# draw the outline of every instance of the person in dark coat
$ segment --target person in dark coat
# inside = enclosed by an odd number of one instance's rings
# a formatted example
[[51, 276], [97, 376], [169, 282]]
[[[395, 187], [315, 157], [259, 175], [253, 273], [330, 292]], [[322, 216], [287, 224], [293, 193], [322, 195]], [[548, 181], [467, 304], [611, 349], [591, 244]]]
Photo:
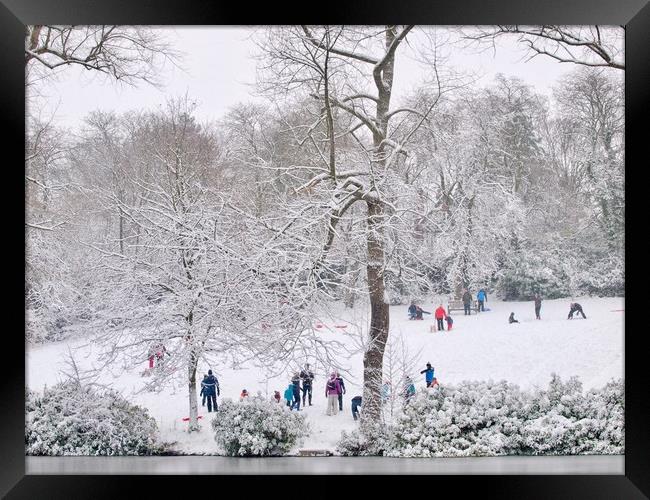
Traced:
[[302, 381], [302, 404], [304, 408], [306, 405], [306, 399], [308, 399], [309, 405], [312, 406], [312, 387], [314, 376], [313, 372], [310, 369], [310, 365], [306, 363], [304, 369], [300, 373], [300, 378]]
[[206, 379], [202, 382], [202, 385], [205, 384], [205, 391], [207, 395], [207, 400], [208, 412], [212, 412], [214, 407], [215, 413], [217, 410], [217, 401], [216, 397], [220, 394], [219, 384], [217, 378], [213, 374], [212, 370], [208, 370], [208, 375]]
[[292, 379], [293, 391], [293, 396], [294, 400], [293, 402], [292, 409], [295, 408], [300, 411], [301, 394], [300, 379], [299, 373], [295, 373]]
[[416, 319], [417, 315], [417, 306], [414, 304], [416, 303], [411, 303], [411, 304], [408, 309], [408, 311], [409, 319], [412, 320]]
[[570, 305], [570, 309], [568, 317], [568, 319], [572, 319], [574, 313], [581, 314], [584, 319], [586, 319], [586, 317], [580, 304], [576, 303], [571, 303]]
[[519, 321], [514, 318], [514, 312], [511, 312], [511, 313], [508, 319], [509, 323], [510, 324], [515, 323], [519, 323]]
[[207, 380], [208, 376], [207, 374], [204, 374], [203, 379], [201, 383], [201, 387], [200, 396], [202, 396], [202, 406], [206, 405], [207, 394], [206, 390], [207, 388], [205, 384], [206, 380]]
[[542, 301], [541, 297], [539, 293], [536, 293], [534, 299], [534, 303], [535, 309], [536, 319], [541, 320], [540, 313]]
[[343, 412], [343, 396], [346, 392], [343, 379], [337, 371], [336, 375], [336, 379], [339, 383], [341, 390], [341, 392], [339, 392], [338, 397], [339, 411]]
[[462, 299], [464, 307], [464, 314], [467, 315], [471, 315], [471, 305], [472, 297], [470, 293], [466, 288], [462, 296]]
[[351, 405], [352, 415], [355, 421], [359, 419], [359, 413], [358, 409], [362, 404], [362, 396], [355, 396], [351, 401]]

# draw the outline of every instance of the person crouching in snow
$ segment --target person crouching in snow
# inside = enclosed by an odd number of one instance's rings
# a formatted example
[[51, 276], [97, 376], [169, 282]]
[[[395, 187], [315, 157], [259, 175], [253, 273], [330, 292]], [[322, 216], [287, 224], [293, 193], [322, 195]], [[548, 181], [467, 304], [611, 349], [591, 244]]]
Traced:
[[514, 312], [511, 312], [511, 313], [508, 319], [509, 323], [510, 324], [515, 323], [519, 323], [519, 321], [514, 318]]
[[440, 304], [438, 308], [435, 311], [435, 317], [437, 321], [437, 327], [438, 331], [444, 331], [444, 324], [443, 320], [447, 315], [445, 310], [442, 304]]
[[452, 329], [453, 324], [453, 320], [451, 316], [449, 315], [447, 315], [445, 319], [446, 319], [447, 325], [447, 329], [450, 330]]
[[326, 384], [326, 388], [325, 395], [328, 400], [327, 415], [336, 415], [338, 412], [338, 397], [341, 392], [341, 388], [336, 376], [336, 372], [332, 372], [329, 379]]
[[586, 317], [580, 304], [576, 303], [571, 303], [570, 305], [570, 309], [568, 317], [568, 319], [572, 319], [574, 313], [581, 314], [584, 319], [586, 319]]

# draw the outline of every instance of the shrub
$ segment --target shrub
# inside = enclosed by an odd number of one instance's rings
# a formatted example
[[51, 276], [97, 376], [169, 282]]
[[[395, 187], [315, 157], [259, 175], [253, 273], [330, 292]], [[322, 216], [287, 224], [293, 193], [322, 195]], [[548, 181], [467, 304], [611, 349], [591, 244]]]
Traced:
[[25, 438], [27, 455], [149, 455], [163, 453], [163, 446], [157, 443], [157, 428], [155, 420], [149, 416], [147, 410], [132, 404], [113, 390], [81, 385], [77, 382], [69, 380], [47, 389], [42, 396], [32, 392], [27, 393], [26, 412], [26, 429]]
[[289, 411], [286, 406], [272, 402], [254, 400], [237, 403], [224, 399], [211, 423], [215, 434], [215, 439], [223, 448], [227, 456], [279, 456], [286, 455], [297, 442], [308, 434], [308, 427], [303, 414]]
[[[557, 375], [553, 375], [547, 390], [521, 391], [518, 386], [504, 382], [463, 382], [457, 385], [444, 385], [439, 388], [422, 390], [403, 409], [392, 426], [384, 429], [384, 435], [380, 438], [367, 439], [357, 434], [343, 434], [336, 450], [343, 455], [380, 455], [396, 457], [449, 457], [472, 456], [529, 455], [624, 454], [624, 389], [622, 380], [611, 382], [601, 389], [592, 389], [585, 395], [578, 379], [574, 376], [564, 383]], [[376, 445], [378, 441], [383, 443], [380, 451]]]

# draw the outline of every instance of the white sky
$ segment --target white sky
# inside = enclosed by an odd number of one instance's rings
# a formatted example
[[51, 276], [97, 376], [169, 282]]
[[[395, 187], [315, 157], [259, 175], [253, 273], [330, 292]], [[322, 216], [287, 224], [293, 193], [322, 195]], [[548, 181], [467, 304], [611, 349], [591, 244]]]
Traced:
[[[64, 126], [77, 127], [89, 112], [97, 109], [121, 111], [137, 109], [154, 109], [164, 104], [168, 97], [187, 94], [198, 102], [197, 116], [202, 120], [214, 120], [220, 118], [231, 105], [256, 99], [251, 95], [255, 80], [255, 60], [250, 57], [257, 49], [250, 38], [251, 29], [242, 27], [217, 26], [205, 27], [168, 27], [176, 49], [184, 53], [181, 70], [169, 64], [161, 70], [160, 78], [165, 84], [160, 90], [143, 82], [136, 87], [117, 84], [107, 79], [77, 67], [70, 67], [60, 73], [55, 81], [48, 81], [46, 89], [39, 89], [48, 95], [44, 111], [47, 115], [56, 109], [55, 121]], [[451, 52], [448, 63], [457, 70], [483, 75], [479, 82], [480, 86], [490, 84], [497, 73], [518, 77], [535, 87], [537, 91], [548, 95], [559, 77], [576, 68], [541, 56], [525, 63], [525, 53], [516, 42], [503, 40], [494, 54], [490, 51], [479, 53], [457, 47]], [[396, 100], [422, 77], [422, 66], [403, 52], [398, 55], [393, 94]], [[414, 34], [408, 41], [412, 44], [417, 44], [418, 35]]]

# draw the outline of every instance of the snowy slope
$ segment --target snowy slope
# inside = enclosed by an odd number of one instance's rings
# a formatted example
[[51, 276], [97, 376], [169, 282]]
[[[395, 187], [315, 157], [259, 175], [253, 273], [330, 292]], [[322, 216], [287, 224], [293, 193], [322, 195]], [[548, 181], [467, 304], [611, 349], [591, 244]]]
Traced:
[[[426, 361], [433, 363], [440, 384], [458, 382], [468, 379], [503, 379], [526, 388], [535, 385], [546, 386], [553, 371], [563, 378], [578, 375], [586, 389], [603, 386], [610, 379], [623, 377], [624, 327], [624, 300], [620, 298], [578, 298], [588, 318], [567, 320], [569, 300], [543, 301], [541, 313], [542, 320], [535, 320], [533, 302], [486, 302], [491, 311], [469, 316], [455, 312], [453, 331], [431, 333], [432, 316], [425, 316], [425, 321], [408, 321], [407, 306], [391, 306], [391, 335], [403, 337], [412, 354], [422, 349], [417, 371], [424, 368]], [[203, 431], [189, 435], [184, 431], [187, 425], [180, 419], [188, 415], [186, 385], [181, 383], [158, 392], [139, 392], [144, 364], [127, 373], [104, 373], [99, 381], [120, 390], [131, 400], [148, 408], [158, 422], [163, 440], [177, 442], [178, 449], [190, 454], [209, 454], [218, 452], [209, 423], [210, 414], [201, 407]], [[330, 367], [316, 367], [313, 406], [304, 410], [313, 432], [300, 448], [334, 448], [342, 430], [350, 430], [356, 427], [350, 412], [350, 398], [362, 393], [362, 354], [357, 354], [339, 363], [351, 373], [345, 379], [344, 413], [332, 417], [325, 415], [324, 381]], [[82, 367], [92, 366], [92, 348], [74, 340], [27, 348], [27, 384], [30, 389], [39, 391], [63, 378], [59, 371], [65, 367], [63, 360], [69, 346], [76, 349], [75, 356]], [[267, 399], [275, 389], [283, 393], [288, 383], [289, 374], [264, 381], [264, 373], [253, 367], [238, 370], [213, 368], [219, 378], [222, 396], [236, 399], [244, 387], [254, 396], [259, 389]], [[323, 319], [324, 328], [317, 329], [323, 337], [339, 339], [351, 346], [355, 343], [346, 332], [353, 331], [356, 325], [367, 325], [367, 311], [341, 311], [339, 318]], [[521, 323], [509, 325], [507, 319], [511, 311]], [[424, 376], [417, 376], [416, 387], [424, 387]], [[431, 304], [422, 304], [426, 310], [432, 311], [436, 308]], [[342, 324], [349, 324], [345, 329], [333, 327]], [[199, 367], [200, 373], [207, 371], [207, 367]]]

